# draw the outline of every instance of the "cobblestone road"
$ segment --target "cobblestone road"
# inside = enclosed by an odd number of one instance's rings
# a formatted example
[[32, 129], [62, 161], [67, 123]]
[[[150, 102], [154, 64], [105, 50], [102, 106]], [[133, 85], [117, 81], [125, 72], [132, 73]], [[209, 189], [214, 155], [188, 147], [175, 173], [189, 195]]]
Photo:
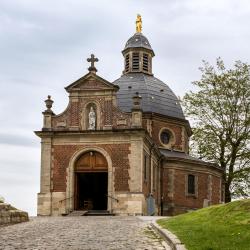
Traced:
[[143, 221], [136, 217], [120, 217], [116, 216], [112, 217], [88, 217], [80, 216], [78, 217], [43, 217], [33, 218], [28, 222], [23, 223], [0, 228], [0, 249], [8, 250], [17, 249], [42, 249], [46, 250], [57, 249], [63, 250], [76, 249], [90, 249], [102, 250], [116, 249], [114, 250], [123, 249], [129, 250], [132, 249], [149, 249], [147, 250], [156, 249], [171, 249], [163, 247], [162, 240], [149, 228], [149, 222]]

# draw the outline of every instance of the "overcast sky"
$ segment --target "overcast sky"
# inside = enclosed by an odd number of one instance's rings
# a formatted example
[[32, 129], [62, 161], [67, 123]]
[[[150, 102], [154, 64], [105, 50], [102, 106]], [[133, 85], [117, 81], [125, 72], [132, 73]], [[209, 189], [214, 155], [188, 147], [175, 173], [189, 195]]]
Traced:
[[86, 74], [88, 66], [86, 60], [92, 52], [100, 59], [97, 65], [99, 75], [111, 82], [120, 77], [123, 67], [123, 58], [121, 52], [126, 42], [135, 32], [135, 21], [137, 12], [142, 15], [143, 25], [143, 33], [149, 40], [156, 55], [153, 60], [153, 74], [169, 85], [177, 95], [182, 96], [192, 88], [191, 82], [200, 78], [200, 73], [198, 69], [204, 59], [214, 64], [216, 58], [220, 56], [224, 59], [226, 66], [231, 67], [235, 60], [241, 60], [250, 63], [250, 0], [177, 0], [165, 1], [155, 0], [90, 0], [0, 0], [0, 196], [4, 196], [7, 201], [19, 208], [27, 211], [34, 216], [36, 212], [36, 195], [39, 191], [40, 153], [40, 139], [34, 135], [33, 131], [42, 129], [42, 112], [45, 108], [44, 101], [49, 93], [54, 101], [53, 111], [57, 113], [62, 112], [66, 107], [68, 100], [67, 94], [64, 87]]

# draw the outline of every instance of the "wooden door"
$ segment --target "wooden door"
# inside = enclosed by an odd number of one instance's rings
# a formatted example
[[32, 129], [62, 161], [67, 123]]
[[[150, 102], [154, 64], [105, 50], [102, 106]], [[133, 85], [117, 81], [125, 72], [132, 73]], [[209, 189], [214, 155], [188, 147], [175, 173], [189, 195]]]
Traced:
[[101, 153], [95, 151], [91, 151], [86, 153], [79, 157], [80, 158], [76, 161], [75, 170], [75, 182], [74, 197], [75, 197], [74, 201], [74, 205], [75, 209], [80, 209], [80, 198], [81, 194], [80, 190], [79, 185], [82, 185], [80, 179], [80, 175], [81, 177], [84, 173], [89, 174], [93, 173], [97, 173], [101, 174], [101, 172], [108, 172], [108, 165], [106, 159]]
[[77, 160], [75, 170], [77, 172], [96, 172], [101, 171], [99, 172], [108, 171], [108, 166], [107, 162], [105, 158], [101, 153], [95, 151], [91, 151], [84, 154]]

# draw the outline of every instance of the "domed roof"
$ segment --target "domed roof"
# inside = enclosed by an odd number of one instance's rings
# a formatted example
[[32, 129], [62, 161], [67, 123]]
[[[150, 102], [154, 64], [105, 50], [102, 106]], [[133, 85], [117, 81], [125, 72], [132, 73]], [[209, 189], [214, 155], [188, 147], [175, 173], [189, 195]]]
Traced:
[[124, 50], [128, 49], [129, 48], [145, 48], [150, 50], [153, 51], [150, 44], [148, 40], [143, 34], [138, 32], [139, 33], [135, 33], [131, 38], [129, 38], [125, 46]]
[[143, 112], [147, 112], [160, 114], [180, 119], [185, 119], [183, 112], [178, 99], [170, 88], [164, 83], [160, 80], [151, 75], [149, 75], [142, 73], [130, 73], [123, 75], [118, 79], [113, 82], [113, 84], [118, 85], [120, 88], [117, 94], [118, 107], [125, 112], [131, 112], [133, 105], [132, 97], [135, 96], [135, 92], [139, 92], [139, 94], [142, 98], [141, 105]]

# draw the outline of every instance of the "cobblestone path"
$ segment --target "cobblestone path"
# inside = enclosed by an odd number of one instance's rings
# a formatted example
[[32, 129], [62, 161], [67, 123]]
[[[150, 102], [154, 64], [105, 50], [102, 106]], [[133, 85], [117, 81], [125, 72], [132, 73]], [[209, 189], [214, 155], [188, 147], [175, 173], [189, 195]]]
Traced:
[[103, 250], [116, 249], [114, 250], [124, 249], [128, 250], [133, 249], [139, 250], [166, 249], [162, 244], [162, 240], [149, 228], [149, 222], [143, 221], [136, 217], [121, 217], [117, 216], [111, 217], [88, 217], [80, 216], [78, 217], [41, 217], [33, 218], [28, 222], [4, 227], [0, 227], [0, 249], [8, 250], [17, 249], [33, 249], [31, 250], [40, 249], [46, 250], [57, 249], [61, 250], [78, 249], [90, 249]]

